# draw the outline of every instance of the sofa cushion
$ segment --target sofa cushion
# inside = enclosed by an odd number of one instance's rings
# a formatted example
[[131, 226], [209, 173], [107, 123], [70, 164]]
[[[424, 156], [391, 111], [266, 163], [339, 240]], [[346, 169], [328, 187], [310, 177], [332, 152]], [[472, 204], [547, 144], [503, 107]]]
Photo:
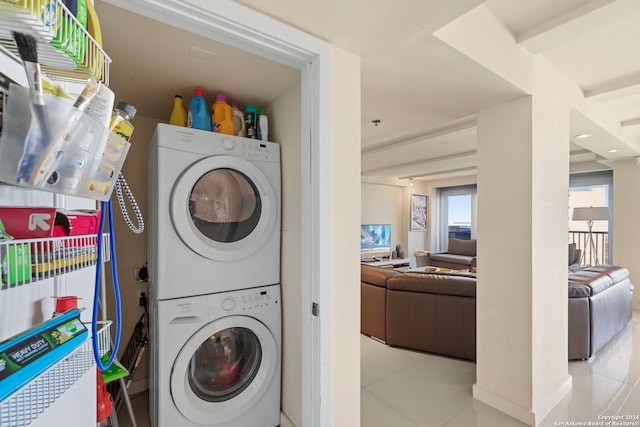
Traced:
[[476, 278], [471, 274], [449, 274], [408, 272], [387, 280], [387, 289], [392, 290], [401, 290], [405, 291], [449, 295], [475, 298], [476, 294]]
[[612, 286], [616, 282], [605, 272], [599, 271], [595, 271], [588, 269], [583, 269], [569, 274], [569, 282], [578, 283], [588, 288], [590, 297], [603, 291]]
[[590, 271], [601, 272], [606, 274], [616, 283], [628, 278], [629, 278], [629, 273], [628, 269], [619, 266], [611, 265], [600, 265], [596, 266], [589, 266], [584, 268], [583, 270]]
[[447, 252], [451, 254], [463, 255], [472, 257], [476, 256], [477, 252], [477, 243], [476, 239], [465, 240], [452, 238], [449, 238], [449, 240]]
[[576, 252], [577, 250], [576, 243], [572, 243], [568, 244], [568, 265], [575, 264], [573, 263], [577, 262], [576, 257]]
[[581, 283], [570, 281], [568, 283], [568, 298], [585, 298], [590, 296], [591, 292], [591, 288]]
[[382, 287], [386, 287], [386, 283], [388, 278], [396, 276], [402, 274], [392, 269], [387, 269], [361, 264], [361, 282], [367, 283]]
[[431, 260], [449, 263], [452, 264], [457, 264], [462, 265], [471, 266], [474, 256], [470, 256], [448, 253], [435, 253], [430, 255]]

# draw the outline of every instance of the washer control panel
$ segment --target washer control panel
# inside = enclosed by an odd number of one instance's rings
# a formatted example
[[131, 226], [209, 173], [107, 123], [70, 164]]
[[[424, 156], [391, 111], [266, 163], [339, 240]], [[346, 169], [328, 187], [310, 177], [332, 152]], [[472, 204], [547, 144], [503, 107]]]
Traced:
[[221, 308], [224, 313], [228, 314], [237, 313], [237, 314], [248, 313], [254, 310], [272, 306], [279, 303], [279, 291], [278, 284], [274, 286], [257, 288], [225, 293], [219, 296], [218, 302], [213, 304], [213, 307]]

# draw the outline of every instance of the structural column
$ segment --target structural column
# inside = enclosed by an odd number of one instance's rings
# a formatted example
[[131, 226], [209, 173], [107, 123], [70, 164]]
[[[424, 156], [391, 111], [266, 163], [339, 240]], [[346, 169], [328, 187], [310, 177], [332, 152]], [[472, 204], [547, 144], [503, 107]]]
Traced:
[[554, 93], [552, 80], [539, 73], [531, 95], [478, 112], [478, 275], [477, 298], [477, 381], [473, 388], [474, 397], [530, 425], [538, 424], [571, 388], [571, 378], [568, 374], [567, 331], [568, 327], [567, 268], [567, 219], [569, 164], [569, 105]]

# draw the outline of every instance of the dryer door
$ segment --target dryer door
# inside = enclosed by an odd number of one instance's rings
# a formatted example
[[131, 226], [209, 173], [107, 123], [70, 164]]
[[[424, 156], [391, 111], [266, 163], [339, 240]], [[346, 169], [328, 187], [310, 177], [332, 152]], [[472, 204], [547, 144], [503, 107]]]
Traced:
[[203, 159], [195, 163], [183, 172], [173, 187], [170, 204], [172, 221], [176, 231], [185, 244], [198, 254], [213, 260], [224, 261], [233, 261], [245, 258], [263, 245], [272, 233], [278, 212], [276, 194], [265, 175], [253, 164], [240, 158], [228, 156], [211, 156]]
[[210, 323], [199, 330], [186, 342], [175, 360], [171, 375], [171, 395], [178, 410], [189, 420], [198, 424], [211, 425], [223, 424], [240, 416], [261, 399], [274, 377], [278, 356], [276, 343], [273, 336], [264, 324], [253, 318], [244, 316], [229, 316]]

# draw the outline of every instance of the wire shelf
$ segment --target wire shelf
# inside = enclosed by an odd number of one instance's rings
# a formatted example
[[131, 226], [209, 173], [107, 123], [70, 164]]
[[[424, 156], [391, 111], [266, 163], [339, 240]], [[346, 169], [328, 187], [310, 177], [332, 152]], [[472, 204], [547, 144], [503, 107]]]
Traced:
[[[0, 290], [12, 288], [47, 279], [95, 265], [97, 260], [97, 235], [84, 235], [80, 236], [74, 236], [38, 239], [25, 239], [0, 242], [1, 281]], [[102, 234], [103, 262], [108, 262], [110, 258], [110, 248], [109, 233]]]
[[[44, 372], [16, 392], [0, 403], [0, 427], [24, 427], [30, 424], [49, 407], [66, 391], [95, 364], [91, 338], [87, 340], [66, 357]], [[109, 332], [111, 321], [98, 322], [101, 326], [98, 332], [99, 346], [101, 356], [110, 350]]]
[[43, 72], [62, 80], [77, 81], [86, 81], [89, 77], [93, 77], [109, 86], [109, 67], [111, 60], [99, 44], [86, 30], [60, 0], [0, 0], [0, 44], [20, 62], [16, 44], [11, 33], [13, 31], [28, 33], [37, 37], [38, 43], [38, 60], [41, 65]]

